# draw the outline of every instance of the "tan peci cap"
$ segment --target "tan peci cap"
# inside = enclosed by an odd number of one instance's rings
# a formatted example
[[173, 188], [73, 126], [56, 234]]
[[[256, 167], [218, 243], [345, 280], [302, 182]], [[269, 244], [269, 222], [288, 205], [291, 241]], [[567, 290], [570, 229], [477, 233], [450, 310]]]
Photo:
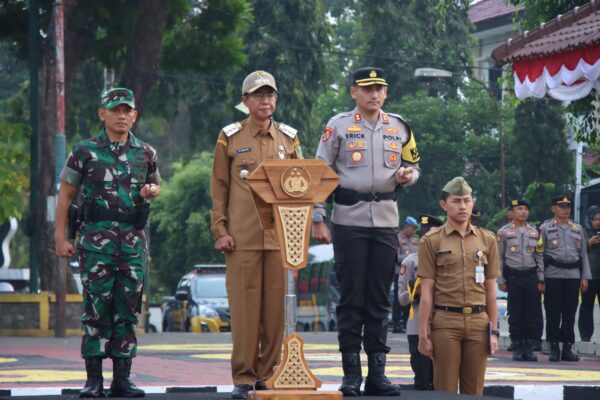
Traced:
[[472, 189], [463, 177], [455, 177], [450, 181], [443, 187], [442, 191], [448, 193], [452, 195], [461, 196], [468, 195], [472, 193]]
[[277, 92], [277, 87], [273, 76], [267, 72], [262, 70], [258, 70], [253, 72], [246, 76], [243, 82], [242, 87], [242, 95], [252, 93], [258, 89], [263, 86], [268, 86], [272, 88]]

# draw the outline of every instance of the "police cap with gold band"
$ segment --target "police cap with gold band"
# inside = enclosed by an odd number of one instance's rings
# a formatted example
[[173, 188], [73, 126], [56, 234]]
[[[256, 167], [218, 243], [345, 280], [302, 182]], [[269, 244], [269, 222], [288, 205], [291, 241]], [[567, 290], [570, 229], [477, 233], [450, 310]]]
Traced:
[[444, 192], [452, 195], [461, 196], [468, 195], [472, 193], [472, 189], [471, 188], [463, 177], [456, 177], [446, 183], [442, 190]]
[[259, 70], [251, 73], [247, 75], [243, 82], [242, 87], [242, 95], [250, 94], [254, 92], [260, 88], [264, 86], [270, 87], [277, 92], [277, 88], [274, 77], [269, 73], [263, 70]]
[[552, 198], [552, 205], [562, 205], [571, 206], [572, 203], [568, 196], [564, 195], [560, 195]]
[[386, 82], [383, 69], [375, 67], [366, 67], [356, 70], [353, 74], [353, 86], [362, 86], [379, 85], [388, 86], [387, 82]]
[[441, 226], [444, 224], [444, 221], [437, 217], [432, 215], [427, 214], [423, 214], [419, 216], [420, 226], [419, 236], [424, 236], [431, 228]]
[[528, 203], [522, 199], [511, 199], [509, 207], [509, 209], [511, 209], [518, 206], [526, 206], [527, 208], [531, 208], [530, 207], [529, 203]]
[[134, 94], [132, 90], [125, 88], [112, 88], [105, 91], [101, 94], [101, 107], [107, 109], [112, 109], [122, 104], [127, 105], [135, 110], [135, 103]]

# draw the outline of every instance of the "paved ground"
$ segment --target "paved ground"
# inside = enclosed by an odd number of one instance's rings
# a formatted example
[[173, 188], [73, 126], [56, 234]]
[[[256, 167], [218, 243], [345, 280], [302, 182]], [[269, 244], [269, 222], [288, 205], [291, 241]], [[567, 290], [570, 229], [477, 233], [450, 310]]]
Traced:
[[[227, 392], [231, 390], [229, 363], [231, 349], [230, 334], [163, 333], [140, 335], [139, 340], [139, 355], [135, 360], [132, 372], [133, 380], [150, 393], [164, 393], [174, 387], [211, 387], [219, 392]], [[79, 355], [80, 337], [69, 337], [64, 339], [0, 337], [0, 396], [60, 395], [66, 388], [79, 389], [85, 380], [83, 363]], [[540, 361], [536, 363], [512, 362], [510, 353], [503, 351], [490, 360], [486, 377], [486, 386], [505, 386], [514, 387], [514, 398], [542, 398], [546, 400], [563, 399], [564, 385], [577, 386], [600, 386], [600, 360], [594, 357], [585, 357], [578, 363], [548, 363], [548, 355], [539, 355]], [[304, 333], [306, 359], [313, 373], [321, 379], [328, 390], [336, 389], [342, 376], [340, 356], [337, 350], [337, 338], [335, 333]], [[413, 377], [408, 358], [406, 337], [402, 334], [390, 334], [389, 344], [393, 347], [388, 359], [388, 377], [397, 384], [410, 385]], [[106, 360], [104, 376], [110, 381], [112, 367]], [[577, 400], [582, 400], [586, 397], [578, 396]]]

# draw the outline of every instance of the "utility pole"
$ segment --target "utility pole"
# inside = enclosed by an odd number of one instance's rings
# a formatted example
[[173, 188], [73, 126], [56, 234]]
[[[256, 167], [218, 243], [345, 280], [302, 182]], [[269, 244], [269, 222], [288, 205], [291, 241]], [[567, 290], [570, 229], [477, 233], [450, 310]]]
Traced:
[[[55, 83], [56, 87], [55, 92], [56, 116], [55, 139], [55, 175], [54, 184], [55, 194], [54, 198], [57, 199], [59, 190], [60, 180], [60, 173], [63, 167], [65, 160], [65, 150], [66, 146], [65, 129], [65, 96], [64, 73], [64, 10], [62, 0], [55, 0], [54, 5], [54, 22], [55, 58], [56, 62], [55, 75]], [[66, 313], [67, 269], [70, 261], [65, 257], [59, 257], [58, 262], [58, 270], [56, 276], [56, 282], [55, 337], [65, 337], [66, 333]]]
[[37, 0], [29, 0], [28, 9], [29, 28], [28, 37], [29, 44], [30, 102], [30, 125], [31, 129], [30, 148], [30, 184], [29, 225], [31, 234], [30, 236], [29, 257], [30, 279], [29, 288], [31, 293], [38, 293], [39, 289], [39, 259], [38, 255], [39, 237], [39, 231], [33, 228], [33, 221], [36, 217], [36, 206], [39, 200], [39, 138], [38, 119], [39, 91], [38, 93], [39, 81], [38, 69], [39, 61], [39, 16]]

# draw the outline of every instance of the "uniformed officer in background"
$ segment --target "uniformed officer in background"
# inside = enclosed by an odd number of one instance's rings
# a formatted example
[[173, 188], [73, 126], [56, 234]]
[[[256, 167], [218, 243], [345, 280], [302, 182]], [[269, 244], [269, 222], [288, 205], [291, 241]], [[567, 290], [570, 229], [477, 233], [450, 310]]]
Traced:
[[[433, 365], [431, 359], [421, 354], [418, 350], [419, 309], [420, 293], [420, 280], [417, 276], [418, 262], [418, 253], [412, 253], [403, 258], [399, 273], [398, 285], [399, 287], [398, 300], [401, 305], [409, 308], [409, 315], [406, 327], [406, 331], [409, 347], [411, 367], [414, 373], [414, 386], [415, 390], [433, 390]], [[422, 215], [419, 217], [420, 223], [419, 237], [423, 237], [431, 228], [441, 226], [445, 223], [440, 219], [431, 215]]]
[[529, 215], [529, 204], [521, 199], [512, 199], [510, 205], [512, 222], [501, 228], [497, 233], [497, 237], [500, 259], [500, 268], [501, 274], [498, 278], [498, 283], [500, 290], [507, 291], [508, 295], [509, 332], [513, 349], [513, 361], [538, 361], [533, 351], [534, 341], [537, 337], [536, 322], [541, 317], [541, 294], [544, 290], [544, 275], [542, 255], [543, 249], [541, 244], [540, 235], [536, 227], [526, 222]]
[[418, 240], [414, 235], [418, 226], [416, 219], [409, 215], [404, 221], [404, 226], [398, 233], [398, 240], [399, 244], [397, 261], [394, 279], [394, 296], [392, 314], [393, 333], [401, 333], [405, 332], [410, 306], [402, 306], [398, 301], [398, 291], [399, 293], [398, 278], [400, 269], [403, 259], [409, 255], [418, 251]]
[[482, 213], [480, 208], [475, 202], [475, 206], [473, 208], [472, 215], [471, 213], [470, 223], [475, 226], [480, 226]]
[[277, 235], [271, 218], [261, 219], [255, 207], [247, 178], [263, 160], [274, 159], [302, 158], [297, 131], [289, 126], [275, 122], [272, 118], [277, 102], [277, 88], [274, 77], [265, 71], [255, 71], [245, 78], [242, 85], [242, 101], [249, 111], [249, 118], [224, 127], [219, 134], [216, 145], [211, 180], [211, 231], [215, 239], [215, 248], [226, 255], [227, 272], [226, 281], [230, 310], [233, 348], [231, 359], [233, 384], [232, 399], [245, 399], [253, 388], [263, 389], [265, 380], [273, 375], [273, 369], [280, 360], [284, 326], [284, 308], [285, 280]]
[[[399, 389], [385, 377], [386, 354], [391, 350], [387, 345], [388, 317], [391, 307], [389, 295], [393, 279], [398, 247], [396, 232], [399, 220], [397, 200], [397, 188], [415, 183], [419, 175], [418, 163], [419, 157], [414, 137], [408, 124], [398, 115], [386, 113], [381, 109], [387, 96], [387, 85], [382, 68], [367, 67], [354, 72], [350, 93], [356, 104], [355, 110], [338, 114], [329, 120], [323, 131], [316, 155], [334, 169], [339, 176], [341, 186], [335, 191], [332, 218], [333, 241], [336, 265], [335, 269], [341, 296], [337, 310], [339, 347], [342, 357], [344, 376], [340, 389], [345, 396], [359, 396], [362, 377], [359, 353], [362, 345], [368, 357], [369, 372], [365, 384], [365, 395], [400, 395]], [[326, 242], [331, 241], [331, 233], [324, 222], [325, 208], [323, 204], [315, 206], [312, 229], [315, 239]]]
[[[553, 197], [551, 208], [555, 218], [545, 221], [540, 228], [544, 249], [543, 257], [545, 276], [545, 288], [544, 303], [546, 311], [546, 339], [551, 345], [549, 361], [578, 361], [579, 357], [571, 350], [575, 339], [574, 329], [575, 317], [579, 301], [579, 292], [585, 292], [591, 275], [584, 232], [581, 226], [569, 219], [572, 210], [571, 201], [566, 195]], [[559, 347], [559, 342], [563, 342], [562, 354]]]
[[456, 177], [443, 187], [440, 205], [447, 214], [448, 220], [442, 227], [431, 229], [420, 242], [418, 276], [421, 280], [421, 295], [419, 315], [419, 351], [424, 355], [433, 359], [434, 371], [434, 389], [457, 393], [460, 381], [460, 393], [482, 395], [488, 351], [492, 354], [498, 350], [496, 282], [499, 272], [499, 262], [497, 245], [493, 233], [474, 226], [469, 222], [473, 206], [472, 190], [463, 177]]
[[592, 279], [588, 281], [588, 290], [582, 294], [578, 324], [581, 340], [587, 342], [591, 341], [592, 336], [594, 332], [594, 319], [593, 314], [595, 306], [600, 298], [600, 207], [593, 205], [588, 209], [585, 224], [587, 243], [588, 247], [587, 250]]
[[75, 145], [60, 176], [61, 180], [55, 227], [56, 254], [61, 257], [72, 257], [75, 253], [74, 246], [64, 237], [68, 212], [74, 197], [81, 188], [84, 199], [82, 214], [83, 221], [77, 242], [77, 251], [83, 289], [83, 333], [81, 351], [86, 367], [87, 381], [79, 396], [85, 398], [104, 397], [102, 367], [103, 358], [110, 357], [113, 361], [113, 378], [108, 395], [112, 397], [144, 397], [144, 391], [136, 387], [130, 379], [132, 360], [137, 355], [137, 340], [135, 331], [144, 283], [147, 245], [144, 230], [149, 211], [147, 200], [160, 195], [160, 176], [156, 166], [157, 156], [154, 148], [135, 137], [131, 131], [137, 116], [133, 91], [126, 88], [113, 88], [102, 93], [98, 115], [104, 126], [95, 137]]

